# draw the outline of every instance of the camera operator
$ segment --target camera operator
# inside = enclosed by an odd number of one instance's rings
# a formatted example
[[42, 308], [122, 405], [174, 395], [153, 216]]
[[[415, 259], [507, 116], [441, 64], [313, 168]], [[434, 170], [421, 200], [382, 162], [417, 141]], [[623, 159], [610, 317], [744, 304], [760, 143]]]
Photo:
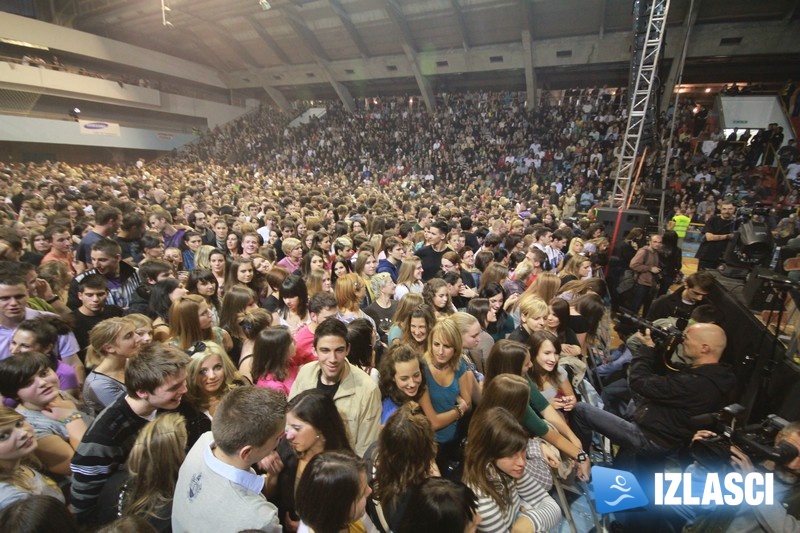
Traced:
[[734, 238], [734, 219], [735, 207], [731, 201], [725, 200], [722, 204], [720, 210], [720, 214], [714, 216], [707, 221], [702, 231], [703, 235], [702, 241], [696, 253], [695, 257], [699, 260], [698, 265], [698, 270], [716, 269], [721, 263], [729, 240]]
[[[794, 447], [797, 452], [791, 460], [782, 464], [767, 460], [758, 463], [758, 471], [775, 472], [773, 490], [774, 504], [754, 506], [743, 505], [730, 509], [721, 510], [713, 508], [705, 508], [695, 515], [696, 508], [682, 507], [679, 512], [691, 522], [683, 531], [704, 531], [711, 530], [723, 532], [750, 532], [765, 531], [800, 532], [800, 445], [800, 422], [793, 422], [784, 427], [775, 437], [774, 444], [775, 448], [788, 445]], [[730, 446], [730, 463], [733, 469], [744, 475], [757, 470], [749, 456], [737, 446]], [[716, 433], [706, 430], [700, 430], [695, 434], [693, 441], [717, 437]], [[689, 468], [695, 469], [696, 464]]]
[[[634, 409], [629, 404], [631, 396], [627, 378], [627, 370], [633, 356], [627, 341], [614, 351], [607, 362], [596, 367], [595, 372], [603, 385], [601, 395], [606, 411], [625, 417], [630, 410]], [[685, 318], [671, 317], [657, 319], [651, 324], [663, 329], [672, 328], [683, 331], [688, 325], [696, 323], [711, 323], [721, 326], [721, 313], [712, 305], [704, 304], [696, 307], [691, 313], [687, 322]], [[685, 358], [683, 354], [683, 344], [676, 344], [672, 353], [660, 347], [652, 371], [662, 375], [667, 368], [667, 356], [672, 364], [691, 365], [691, 360]], [[617, 331], [621, 334], [625, 334], [625, 329], [618, 327]], [[626, 320], [622, 316], [620, 324]], [[658, 363], [659, 359], [663, 360], [664, 364]]]
[[572, 412], [573, 429], [581, 441], [584, 449], [589, 449], [593, 430], [607, 436], [623, 449], [643, 452], [649, 456], [663, 456], [668, 452], [685, 448], [694, 432], [690, 419], [694, 416], [720, 410], [726, 404], [727, 397], [737, 386], [736, 378], [729, 367], [718, 363], [726, 345], [726, 337], [723, 329], [714, 324], [699, 323], [688, 326], [683, 337], [684, 356], [691, 361], [691, 366], [663, 375], [656, 374], [657, 349], [648, 329], [644, 335], [636, 333], [628, 341], [632, 356], [629, 374], [629, 386], [634, 396], [635, 408], [632, 422], [582, 402], [578, 402]]

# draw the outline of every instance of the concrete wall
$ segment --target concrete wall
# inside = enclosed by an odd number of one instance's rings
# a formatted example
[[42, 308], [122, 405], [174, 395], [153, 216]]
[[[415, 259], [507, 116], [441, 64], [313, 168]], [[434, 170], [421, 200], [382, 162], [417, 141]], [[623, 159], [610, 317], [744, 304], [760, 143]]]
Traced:
[[[231, 121], [258, 105], [258, 101], [248, 100], [247, 107], [240, 107], [163, 92], [153, 89], [67, 72], [0, 61], [0, 88], [72, 98], [77, 101], [88, 101], [154, 110], [172, 114], [206, 119], [210, 128]], [[114, 116], [108, 116], [108, 120], [114, 120]]]
[[121, 127], [119, 136], [86, 135], [81, 133], [78, 122], [3, 115], [5, 116], [0, 116], [0, 141], [11, 141], [15, 142], [75, 145], [108, 148], [122, 148], [146, 150], [169, 151], [195, 140], [195, 135], [142, 129]]
[[6, 62], [0, 62], [0, 87], [29, 92], [75, 97], [79, 95], [81, 99], [133, 106], [145, 105], [150, 106], [160, 106], [159, 91], [128, 84], [123, 84], [113, 81], [67, 72]]
[[765, 128], [771, 123], [776, 123], [784, 129], [784, 145], [792, 135], [792, 128], [777, 97], [773, 96], [719, 96], [719, 110], [721, 127], [727, 129], [738, 128], [742, 130], [749, 128], [756, 128], [761, 129]]
[[165, 54], [64, 27], [6, 13], [0, 13], [0, 35], [6, 38], [27, 42], [92, 58], [99, 59], [197, 82], [216, 87], [226, 87], [219, 75], [214, 69]]

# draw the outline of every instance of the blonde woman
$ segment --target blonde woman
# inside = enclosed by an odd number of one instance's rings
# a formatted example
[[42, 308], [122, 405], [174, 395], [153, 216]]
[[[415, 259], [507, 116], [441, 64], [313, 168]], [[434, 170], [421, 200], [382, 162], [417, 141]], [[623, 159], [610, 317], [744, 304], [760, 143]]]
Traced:
[[248, 383], [235, 367], [221, 346], [213, 341], [199, 343], [193, 348], [186, 375], [187, 391], [186, 395], [189, 402], [199, 415], [207, 418], [208, 422], [212, 420], [218, 406], [224, 396], [232, 389]]
[[6, 435], [0, 447], [0, 511], [16, 501], [34, 495], [45, 495], [54, 498], [63, 503], [65, 498], [54, 482], [37, 471], [29, 465], [32, 455], [38, 447], [38, 442], [35, 436], [34, 430], [21, 414], [5, 406], [0, 406], [0, 435]]
[[427, 362], [424, 370], [427, 387], [419, 402], [425, 414], [436, 432], [435, 439], [439, 445], [437, 461], [440, 471], [445, 471], [450, 461], [457, 459], [460, 441], [457, 423], [472, 406], [474, 376], [467, 370], [467, 366], [461, 357], [462, 348], [461, 335], [456, 322], [450, 318], [444, 318], [435, 324], [428, 335], [428, 347], [423, 359]]
[[216, 249], [215, 247], [208, 245], [201, 245], [195, 254], [195, 270], [211, 270], [211, 265], [210, 261], [211, 255]]
[[332, 292], [331, 277], [331, 273], [326, 270], [313, 270], [307, 277], [307, 290], [309, 299], [319, 292]]
[[126, 517], [133, 516], [142, 517], [158, 531], [167, 531], [171, 526], [171, 512], [173, 496], [180, 467], [184, 459], [188, 436], [185, 418], [178, 413], [166, 413], [145, 425], [138, 434], [128, 458], [127, 464], [128, 476], [116, 495], [113, 509], [116, 513], [116, 517]]
[[355, 273], [359, 275], [363, 280], [366, 291], [364, 298], [361, 303], [361, 308], [364, 309], [370, 305], [374, 301], [377, 296], [372, 289], [370, 281], [375, 274], [377, 266], [377, 261], [372, 252], [366, 251], [361, 251], [358, 254], [354, 269]]
[[83, 389], [83, 396], [87, 407], [97, 414], [117, 399], [126, 394], [124, 379], [126, 363], [129, 358], [137, 354], [142, 344], [140, 337], [136, 335], [136, 326], [134, 322], [126, 318], [111, 318], [98, 323], [90, 332], [90, 345], [87, 352], [86, 361], [87, 366], [94, 367], [86, 378]]
[[536, 278], [530, 286], [526, 290], [523, 296], [532, 295], [537, 296], [546, 302], [551, 301], [557, 294], [561, 286], [561, 279], [555, 274], [551, 272], [541, 272]]
[[401, 264], [398, 274], [398, 278], [394, 298], [396, 300], [401, 300], [406, 294], [413, 293], [421, 294], [423, 290], [424, 284], [422, 281], [423, 269], [421, 260], [418, 256], [410, 255], [405, 258]]

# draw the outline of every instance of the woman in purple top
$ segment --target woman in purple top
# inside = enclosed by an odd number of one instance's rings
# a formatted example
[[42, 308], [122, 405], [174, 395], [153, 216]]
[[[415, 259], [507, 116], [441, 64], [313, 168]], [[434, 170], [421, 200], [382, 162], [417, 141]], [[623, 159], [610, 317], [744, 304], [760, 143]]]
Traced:
[[29, 352], [38, 352], [46, 354], [52, 361], [59, 379], [60, 389], [77, 397], [80, 392], [80, 384], [74, 368], [60, 359], [74, 354], [78, 351], [77, 341], [74, 342], [75, 353], [59, 353], [59, 336], [72, 333], [69, 325], [57, 316], [45, 315], [30, 320], [26, 320], [19, 324], [11, 340], [10, 349], [11, 356]]

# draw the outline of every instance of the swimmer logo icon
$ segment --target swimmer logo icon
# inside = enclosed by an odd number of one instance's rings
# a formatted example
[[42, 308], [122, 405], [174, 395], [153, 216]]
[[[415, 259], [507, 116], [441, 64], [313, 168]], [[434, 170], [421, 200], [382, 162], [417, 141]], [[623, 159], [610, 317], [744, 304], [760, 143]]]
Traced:
[[593, 483], [595, 494], [595, 502], [598, 513], [603, 514], [625, 510], [648, 505], [649, 501], [639, 484], [634, 475], [629, 472], [597, 466], [592, 466], [592, 473]]

